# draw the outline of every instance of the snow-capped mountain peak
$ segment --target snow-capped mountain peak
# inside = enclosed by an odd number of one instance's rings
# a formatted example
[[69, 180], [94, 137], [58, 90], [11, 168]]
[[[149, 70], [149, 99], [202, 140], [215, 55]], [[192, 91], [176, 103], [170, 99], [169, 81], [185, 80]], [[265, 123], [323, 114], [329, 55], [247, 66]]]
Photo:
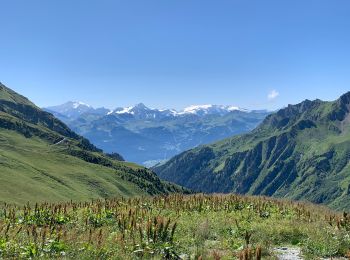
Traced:
[[71, 119], [74, 119], [86, 113], [93, 113], [99, 115], [105, 115], [107, 114], [109, 110], [105, 108], [98, 108], [96, 109], [89, 105], [83, 102], [79, 101], [70, 101], [61, 105], [44, 108], [49, 112], [51, 112], [60, 114], [65, 116]]
[[196, 113], [198, 111], [203, 110], [207, 110], [212, 108], [214, 106], [209, 104], [207, 105], [192, 105], [188, 107], [186, 107], [183, 111], [183, 113]]
[[182, 111], [178, 113], [183, 115], [186, 114], [192, 114], [201, 115], [214, 114], [216, 113], [221, 114], [225, 114], [234, 111], [243, 111], [248, 112], [247, 110], [239, 108], [240, 107], [234, 106], [215, 105], [209, 104], [205, 104], [207, 105], [192, 105], [188, 107], [187, 107]]
[[109, 114], [115, 113], [116, 114], [134, 114], [132, 110], [133, 110], [134, 107], [133, 106], [129, 106], [131, 107], [119, 108], [116, 109], [110, 113]]
[[76, 102], [71, 102], [73, 108], [76, 109], [80, 107], [81, 106], [91, 108], [91, 106], [83, 102], [79, 101], [74, 101]]
[[89, 105], [83, 102], [79, 101], [70, 101], [61, 105], [49, 107], [47, 108], [56, 112], [63, 113], [65, 113], [75, 111], [86, 111], [93, 110], [93, 108]]
[[161, 110], [149, 108], [142, 103], [136, 104], [138, 105], [128, 107], [120, 108], [115, 109], [112, 113], [108, 113], [109, 115], [113, 114], [118, 115], [131, 115], [136, 118], [139, 119], [146, 119], [144, 120], [150, 119], [154, 119], [161, 118], [165, 117], [169, 115], [169, 110]]
[[115, 110], [108, 113], [109, 114], [131, 114], [133, 115], [139, 112], [146, 110], [151, 110], [142, 103], [140, 103], [134, 106], [124, 107], [122, 107], [116, 108]]

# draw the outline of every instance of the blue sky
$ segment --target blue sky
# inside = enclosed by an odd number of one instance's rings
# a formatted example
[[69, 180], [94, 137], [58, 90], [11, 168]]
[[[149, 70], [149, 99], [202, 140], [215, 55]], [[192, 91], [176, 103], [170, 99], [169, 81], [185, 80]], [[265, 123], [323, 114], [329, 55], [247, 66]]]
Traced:
[[193, 104], [230, 104], [248, 108], [261, 108], [274, 109], [306, 99], [320, 98], [331, 101], [350, 89], [350, 1], [346, 0], [196, 0], [94, 0], [40, 0], [1, 0], [0, 5], [0, 58], [0, 81], [28, 97], [40, 106], [59, 104], [69, 100], [79, 100], [95, 106], [117, 107], [143, 102], [148, 106], [163, 108], [167, 107], [178, 108]]

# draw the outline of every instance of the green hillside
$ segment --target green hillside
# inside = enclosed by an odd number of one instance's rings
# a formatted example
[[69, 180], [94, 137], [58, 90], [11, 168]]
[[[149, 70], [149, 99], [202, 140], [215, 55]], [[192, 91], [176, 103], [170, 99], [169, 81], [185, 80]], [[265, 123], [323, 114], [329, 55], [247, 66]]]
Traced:
[[18, 94], [1, 84], [0, 85], [0, 201], [20, 203], [44, 201], [81, 200], [96, 198], [105, 198], [115, 196], [127, 196], [165, 194], [172, 192], [183, 192], [181, 188], [161, 181], [153, 172], [142, 167], [132, 164], [116, 160], [117, 155], [111, 156], [104, 154], [87, 140], [73, 132], [64, 124], [49, 113], [42, 111], [26, 98]]
[[160, 177], [192, 189], [208, 192], [233, 192], [241, 194], [264, 195], [302, 200], [308, 200], [313, 202], [326, 204], [335, 209], [350, 208], [350, 128], [350, 92], [333, 102], [324, 102], [319, 100], [311, 101], [307, 100], [297, 105], [291, 105], [267, 117], [260, 126], [250, 133], [227, 139], [217, 143], [187, 151], [154, 169]]

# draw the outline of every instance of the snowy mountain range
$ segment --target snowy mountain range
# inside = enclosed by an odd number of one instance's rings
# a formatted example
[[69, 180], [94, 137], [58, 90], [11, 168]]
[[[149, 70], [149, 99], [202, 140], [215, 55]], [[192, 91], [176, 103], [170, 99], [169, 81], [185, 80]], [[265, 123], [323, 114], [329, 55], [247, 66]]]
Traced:
[[206, 144], [235, 135], [248, 132], [256, 127], [270, 112], [264, 111], [251, 111], [234, 106], [216, 105], [194, 105], [187, 107], [180, 111], [172, 109], [161, 109], [149, 108], [141, 103], [134, 106], [117, 108], [112, 110], [104, 108], [95, 108], [82, 102], [68, 102], [62, 105], [50, 107], [45, 109], [63, 121], [75, 131], [87, 138], [94, 144], [108, 153], [119, 152], [126, 160], [141, 163], [147, 166], [151, 166], [159, 161], [166, 160], [179, 153], [202, 144]]
[[174, 109], [157, 109], [149, 108], [142, 103], [140, 103], [134, 106], [124, 107], [119, 107], [113, 110], [110, 110], [103, 107], [101, 108], [95, 108], [83, 102], [78, 101], [74, 102], [70, 101], [64, 104], [45, 108], [48, 111], [61, 114], [62, 115], [69, 118], [74, 119], [86, 113], [96, 114], [101, 115], [132, 115], [138, 118], [148, 119], [149, 118], [154, 118], [175, 117], [187, 115], [195, 115], [202, 116], [215, 114], [224, 115], [233, 111], [251, 112], [249, 110], [240, 108], [235, 106], [219, 105], [213, 105], [209, 104], [205, 105], [192, 105], [183, 109], [182, 111], [178, 111]]

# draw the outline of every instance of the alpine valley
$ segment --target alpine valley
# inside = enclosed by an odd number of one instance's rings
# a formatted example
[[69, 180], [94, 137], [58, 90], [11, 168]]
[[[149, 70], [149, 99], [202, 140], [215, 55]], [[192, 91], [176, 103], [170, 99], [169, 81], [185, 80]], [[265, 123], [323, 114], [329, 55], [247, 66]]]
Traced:
[[[346, 212], [336, 212], [326, 207], [263, 196], [243, 196], [239, 194], [262, 195], [323, 203], [337, 210], [348, 210], [350, 198], [350, 92], [333, 102], [305, 101], [267, 116], [258, 127], [248, 133], [234, 136], [209, 145], [203, 145], [185, 152], [151, 169], [125, 162], [119, 153], [106, 153], [75, 132], [51, 113], [42, 110], [23, 96], [0, 84], [0, 259], [247, 259], [344, 259], [350, 255], [350, 215]], [[117, 130], [121, 121], [125, 127], [132, 124], [135, 129], [144, 129], [149, 124], [156, 128], [178, 129], [191, 126], [196, 121], [210, 129], [229, 122], [241, 122], [246, 132], [265, 117], [266, 112], [251, 112], [228, 106], [194, 106], [181, 111], [149, 109], [143, 105], [113, 110], [95, 109], [80, 102], [72, 102], [56, 109], [55, 114], [68, 122], [79, 122], [91, 131], [108, 132], [114, 124]], [[209, 193], [232, 193], [228, 194], [189, 194], [198, 191]], [[166, 180], [188, 187], [183, 188]]]
[[250, 111], [233, 106], [212, 105], [190, 106], [179, 112], [172, 109], [152, 109], [147, 107], [142, 103], [135, 106], [110, 110], [103, 108], [96, 109], [81, 102], [68, 102], [63, 105], [45, 108], [45, 110], [52, 113], [75, 131], [89, 140], [98, 147], [109, 153], [119, 152], [126, 160], [142, 164], [149, 167], [166, 160], [184, 151], [203, 144], [208, 144], [235, 135], [249, 132], [257, 126], [269, 113], [265, 111]]
[[331, 103], [319, 100], [312, 101], [308, 100], [296, 105], [291, 105], [279, 111], [268, 116], [256, 129], [249, 133], [229, 138], [213, 144], [201, 146], [178, 155], [167, 162], [154, 168], [160, 177], [192, 189], [212, 193], [227, 193], [232, 192], [241, 194], [262, 195], [300, 200], [306, 200], [316, 203], [323, 203], [335, 209], [350, 209], [350, 91]]

